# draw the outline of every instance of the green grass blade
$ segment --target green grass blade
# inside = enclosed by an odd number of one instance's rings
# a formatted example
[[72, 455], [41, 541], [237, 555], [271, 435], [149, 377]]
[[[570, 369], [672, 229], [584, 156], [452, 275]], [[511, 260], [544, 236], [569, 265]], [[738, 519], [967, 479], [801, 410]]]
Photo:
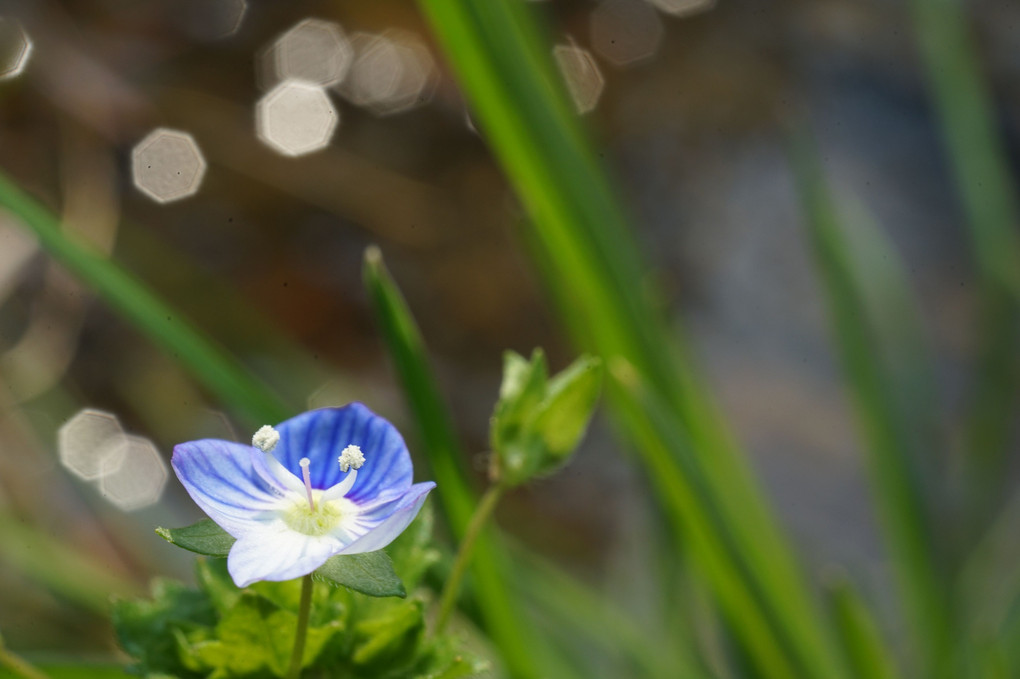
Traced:
[[523, 565], [518, 582], [519, 595], [531, 599], [540, 607], [553, 626], [564, 628], [575, 628], [604, 649], [625, 656], [640, 677], [651, 679], [707, 679], [709, 675], [694, 660], [694, 651], [689, 647], [690, 639], [668, 639], [664, 633], [650, 634], [618, 607], [569, 576], [547, 561], [521, 548], [514, 550], [515, 558]]
[[[477, 498], [461, 468], [462, 454], [442, 397], [430, 369], [423, 339], [402, 295], [383, 263], [378, 248], [369, 248], [365, 254], [363, 277], [375, 315], [410, 404], [438, 488], [437, 493], [452, 531], [458, 539], [462, 537], [474, 510]], [[513, 576], [509, 569], [505, 549], [495, 531], [490, 528], [479, 537], [470, 569], [475, 583], [474, 594], [489, 632], [499, 647], [514, 677], [539, 677], [531, 649], [535, 643], [517, 610], [517, 603], [510, 597], [507, 584]]]
[[[550, 62], [549, 46], [537, 32], [525, 4], [509, 0], [424, 0], [420, 2], [470, 99], [475, 116], [534, 221], [538, 258], [580, 346], [608, 358], [623, 356], [668, 405], [675, 433], [666, 440], [658, 428], [645, 426], [632, 433], [647, 468], [661, 478], [681, 478], [672, 442], [687, 440], [721, 517], [738, 546], [723, 566], [756, 582], [740, 584], [742, 589], [762, 593], [754, 620], [765, 620], [765, 608], [779, 624], [760, 627], [741, 616], [736, 597], [716, 591], [730, 603], [723, 606], [734, 628], [743, 632], [776, 677], [780, 666], [800, 665], [807, 676], [843, 676], [841, 664], [782, 535], [744, 461], [733, 444], [683, 353], [670, 349], [672, 342], [644, 293], [645, 271], [613, 193], [576, 123], [572, 109]], [[687, 523], [677, 504], [668, 499], [673, 491], [660, 483], [660, 497], [676, 529]], [[718, 566], [704, 549], [699, 552], [703, 574]], [[776, 662], [775, 653], [791, 653], [797, 657]], [[759, 634], [773, 640], [762, 644]]]
[[91, 288], [107, 303], [156, 344], [187, 367], [197, 380], [252, 424], [281, 421], [291, 414], [291, 410], [260, 382], [249, 375], [237, 361], [205, 338], [185, 319], [171, 309], [144, 285], [114, 263], [96, 253], [88, 246], [70, 239], [62, 232], [59, 220], [48, 210], [24, 193], [4, 174], [0, 172], [0, 206], [15, 216], [35, 234], [40, 244], [48, 253]]
[[841, 578], [829, 586], [830, 603], [844, 649], [850, 661], [855, 676], [871, 679], [896, 679], [900, 676], [895, 663], [882, 639], [881, 632], [870, 611], [848, 580]]
[[[461, 468], [462, 455], [444, 401], [429, 367], [423, 339], [398, 288], [386, 269], [378, 249], [371, 248], [366, 252], [365, 271], [366, 285], [385, 340], [411, 403], [416, 422], [429, 449], [429, 462], [435, 464], [438, 450], [439, 463], [434, 469], [446, 510], [451, 516], [454, 532], [459, 534], [470, 518], [476, 500]], [[675, 676], [676, 667], [667, 664], [636, 626], [582, 585], [549, 564], [520, 548], [515, 551], [514, 568], [517, 585], [530, 594], [538, 606], [563, 616], [566, 623], [580, 626], [603, 643], [627, 654], [652, 677]], [[682, 676], [698, 676], [689, 673]]]
[[1017, 181], [1010, 171], [1004, 141], [996, 126], [993, 101], [970, 35], [971, 25], [963, 4], [957, 0], [911, 0], [910, 5], [923, 63], [942, 128], [942, 134], [968, 222], [980, 279], [982, 348], [969, 434], [972, 456], [980, 471], [977, 493], [985, 496], [988, 488], [1000, 485], [1016, 409], [1020, 373], [1018, 301], [1020, 297], [1020, 211], [1016, 191]]
[[111, 595], [130, 596], [140, 593], [139, 588], [121, 577], [111, 574], [107, 568], [64, 544], [8, 515], [0, 514], [0, 543], [3, 547], [0, 553], [0, 562], [14, 569], [25, 577], [38, 583], [57, 595], [102, 617], [109, 615]]
[[[889, 547], [918, 647], [926, 654], [930, 672], [949, 671], [945, 659], [952, 641], [944, 574], [937, 571], [938, 551], [911, 451], [910, 424], [900, 416], [900, 405], [895, 401], [896, 381], [882, 362], [883, 348], [877, 340], [877, 315], [866, 299], [863, 277], [869, 263], [856, 261], [819, 166], [803, 138], [795, 141], [794, 162], [813, 250], [828, 298], [829, 307], [844, 368], [869, 453], [869, 465]], [[885, 247], [887, 264], [896, 260], [891, 248]], [[886, 293], [906, 299], [906, 290]], [[885, 276], [886, 286], [896, 279]]]
[[[621, 359], [610, 364], [611, 380], [609, 394], [616, 407], [615, 414], [635, 443], [645, 452], [650, 480], [657, 492], [664, 510], [674, 518], [673, 529], [695, 556], [696, 566], [701, 575], [710, 585], [743, 645], [753, 658], [764, 677], [801, 676], [790, 656], [783, 637], [776, 634], [775, 611], [764, 604], [754, 581], [749, 575], [746, 563], [735, 555], [731, 532], [722, 522], [703, 475], [699, 469], [688, 444], [681, 440], [667, 413], [668, 409], [659, 401], [633, 368]], [[671, 459], [682, 450], [681, 463], [684, 471], [678, 470]]]

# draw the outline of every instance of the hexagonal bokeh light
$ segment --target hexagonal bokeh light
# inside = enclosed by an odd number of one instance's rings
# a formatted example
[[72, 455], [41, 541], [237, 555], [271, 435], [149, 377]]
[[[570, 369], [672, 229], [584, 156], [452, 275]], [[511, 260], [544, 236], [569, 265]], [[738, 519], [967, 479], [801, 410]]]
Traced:
[[554, 58], [563, 76], [570, 94], [579, 113], [584, 114], [594, 109], [601, 95], [604, 85], [604, 79], [593, 57], [590, 52], [574, 44], [562, 44], [554, 47]]
[[326, 93], [319, 87], [307, 82], [290, 80], [279, 84], [259, 101], [256, 110], [256, 126], [258, 138], [282, 155], [298, 156], [317, 151], [327, 146], [339, 122], [339, 114]]
[[159, 127], [136, 145], [132, 153], [132, 173], [135, 186], [158, 203], [166, 203], [182, 199], [192, 195], [199, 189], [206, 170], [206, 163], [194, 139], [189, 133]]
[[309, 18], [300, 22], [284, 33], [276, 40], [271, 48], [274, 82], [291, 79], [302, 80], [319, 85], [326, 86], [338, 83], [344, 79], [354, 59], [354, 51], [346, 35], [338, 24], [318, 19]]
[[83, 409], [63, 425], [58, 432], [58, 457], [63, 467], [80, 479], [91, 481], [100, 478], [104, 471], [116, 468], [121, 462], [125, 434], [117, 418], [113, 414], [93, 409]]
[[33, 47], [32, 42], [19, 22], [7, 17], [0, 17], [0, 80], [11, 79], [21, 74], [27, 65], [31, 55]]
[[400, 31], [388, 31], [380, 35], [361, 33], [353, 35], [351, 39], [356, 55], [350, 74], [337, 90], [352, 104], [366, 108], [377, 115], [390, 115], [406, 111], [428, 102], [433, 94], [436, 70], [434, 61], [427, 47], [413, 34]]
[[123, 511], [134, 511], [151, 505], [157, 502], [161, 496], [169, 475], [167, 465], [152, 442], [143, 437], [129, 435], [121, 438], [117, 447], [119, 460], [111, 456], [105, 460], [99, 482], [100, 491], [107, 500]]
[[604, 0], [590, 15], [590, 35], [593, 48], [603, 57], [614, 65], [625, 66], [651, 58], [659, 50], [664, 32], [663, 25], [658, 13], [644, 0]]
[[676, 16], [683, 16], [696, 14], [711, 9], [715, 4], [715, 0], [647, 0], [653, 5], [664, 12]]

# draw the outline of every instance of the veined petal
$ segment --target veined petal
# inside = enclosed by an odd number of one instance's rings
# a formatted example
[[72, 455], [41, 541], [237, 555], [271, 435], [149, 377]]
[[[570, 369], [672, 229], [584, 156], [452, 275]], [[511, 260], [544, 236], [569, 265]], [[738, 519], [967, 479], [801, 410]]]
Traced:
[[281, 521], [274, 521], [244, 535], [235, 542], [228, 555], [228, 570], [237, 586], [244, 587], [261, 580], [282, 581], [293, 579], [310, 573], [322, 565], [328, 559], [340, 551], [342, 544], [332, 535], [310, 536], [293, 531]]
[[337, 459], [343, 449], [352, 444], [359, 446], [365, 455], [365, 463], [359, 470], [357, 479], [347, 496], [354, 501], [370, 499], [385, 489], [405, 490], [411, 486], [413, 472], [410, 457], [403, 439], [397, 430], [385, 419], [373, 413], [361, 403], [352, 403], [340, 408], [326, 408], [308, 412], [281, 423], [277, 428], [282, 439], [272, 453], [285, 468], [300, 479], [299, 460], [307, 456], [312, 462], [310, 473], [313, 488], [325, 490], [339, 483], [345, 474], [340, 471]]
[[219, 440], [208, 439], [176, 445], [171, 462], [178, 477], [191, 497], [213, 520], [234, 537], [239, 537], [263, 524], [267, 517], [280, 508], [286, 488], [268, 474], [258, 472], [256, 467], [264, 465], [261, 454], [250, 446]]
[[373, 503], [365, 507], [358, 517], [352, 532], [366, 531], [363, 535], [341, 549], [338, 554], [354, 554], [375, 551], [386, 546], [402, 533], [418, 514], [429, 492], [437, 485], [433, 482], [425, 482], [412, 485], [404, 494], [387, 502]]

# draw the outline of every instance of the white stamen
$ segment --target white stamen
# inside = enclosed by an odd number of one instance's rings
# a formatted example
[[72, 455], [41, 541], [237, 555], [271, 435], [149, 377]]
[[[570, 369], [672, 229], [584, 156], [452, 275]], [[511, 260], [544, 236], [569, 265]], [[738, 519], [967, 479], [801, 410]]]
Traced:
[[313, 497], [310, 476], [310, 462], [309, 458], [305, 457], [298, 462], [302, 469], [303, 480], [310, 508], [314, 513], [315, 510], [315, 505]]
[[338, 460], [341, 471], [346, 473], [352, 468], [356, 470], [361, 468], [365, 462], [365, 458], [359, 446], [352, 444], [344, 448]]
[[264, 425], [253, 434], [252, 445], [262, 451], [267, 453], [273, 450], [280, 440], [280, 435], [271, 425]]

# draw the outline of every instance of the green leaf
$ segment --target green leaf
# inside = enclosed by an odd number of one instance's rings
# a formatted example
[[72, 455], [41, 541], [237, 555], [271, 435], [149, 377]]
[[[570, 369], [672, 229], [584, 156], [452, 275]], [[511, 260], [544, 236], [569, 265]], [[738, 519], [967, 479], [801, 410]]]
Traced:
[[539, 409], [534, 425], [545, 445], [546, 458], [543, 462], [543, 472], [561, 464], [579, 444], [586, 430], [600, 395], [603, 375], [602, 361], [595, 357], [581, 356], [570, 366], [549, 381], [546, 395]]
[[424, 623], [421, 601], [414, 600], [402, 605], [390, 608], [383, 614], [357, 624], [353, 630], [358, 640], [352, 657], [354, 663], [368, 669], [383, 667], [391, 671], [407, 665], [413, 660], [424, 629]]
[[200, 558], [196, 560], [195, 572], [196, 578], [200, 588], [208, 597], [218, 614], [222, 615], [235, 606], [240, 596], [240, 592], [228, 572], [225, 559], [217, 558], [208, 559]]
[[317, 577], [372, 597], [406, 597], [406, 591], [403, 584], [394, 571], [391, 559], [383, 550], [359, 554], [334, 556], [313, 573]]
[[235, 541], [234, 537], [230, 535], [210, 519], [202, 519], [196, 523], [186, 527], [174, 529], [157, 528], [156, 533], [170, 543], [190, 551], [207, 556], [216, 557], [226, 557]]
[[[195, 645], [196, 656], [206, 669], [212, 671], [218, 676], [242, 676], [268, 670], [278, 677], [283, 677], [287, 671], [296, 633], [297, 616], [253, 592], [244, 590], [237, 604], [222, 619], [216, 627], [216, 639]], [[333, 635], [342, 628], [337, 624], [308, 628], [302, 667], [310, 665]]]
[[157, 580], [152, 584], [152, 600], [114, 601], [112, 613], [112, 621], [121, 647], [131, 656], [137, 660], [137, 668], [144, 673], [151, 672], [176, 673], [183, 669], [178, 651], [174, 630], [185, 628], [210, 627], [216, 625], [216, 613], [208, 598], [201, 592], [188, 588], [181, 583], [165, 580]]

